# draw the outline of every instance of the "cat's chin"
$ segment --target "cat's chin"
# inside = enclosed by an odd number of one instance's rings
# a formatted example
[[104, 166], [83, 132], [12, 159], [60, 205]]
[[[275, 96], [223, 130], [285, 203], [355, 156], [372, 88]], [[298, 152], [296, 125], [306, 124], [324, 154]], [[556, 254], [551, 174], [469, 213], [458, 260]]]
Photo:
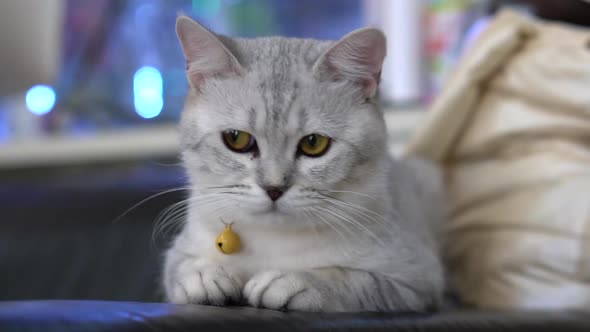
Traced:
[[[296, 213], [283, 211], [279, 209], [261, 209], [253, 210], [249, 209], [237, 214], [224, 216], [223, 219], [228, 222], [230, 221], [235, 223], [241, 227], [273, 227], [278, 226], [283, 227], [287, 225], [290, 227], [298, 227], [304, 224], [297, 221], [301, 218]], [[215, 216], [211, 219], [217, 227], [218, 223]]]
[[271, 216], [281, 216], [292, 215], [292, 213], [291, 213], [283, 208], [282, 208], [276, 204], [273, 204], [266, 207], [252, 212], [252, 214], [256, 216], [256, 215], [260, 216], [264, 215]]

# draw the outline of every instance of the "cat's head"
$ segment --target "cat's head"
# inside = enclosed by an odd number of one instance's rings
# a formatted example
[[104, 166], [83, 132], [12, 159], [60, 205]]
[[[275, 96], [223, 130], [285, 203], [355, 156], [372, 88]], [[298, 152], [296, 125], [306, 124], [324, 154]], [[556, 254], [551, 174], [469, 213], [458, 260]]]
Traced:
[[373, 175], [379, 160], [385, 154], [386, 132], [382, 115], [374, 103], [385, 52], [385, 37], [379, 30], [368, 28], [354, 31], [337, 42], [286, 38], [231, 39], [216, 35], [187, 17], [181, 16], [177, 21], [177, 32], [187, 63], [187, 74], [190, 86], [181, 122], [181, 135], [185, 166], [199, 195], [194, 199], [218, 205], [222, 214], [233, 209], [234, 213], [302, 215], [322, 200], [323, 195], [339, 196], [338, 192], [361, 190], [364, 179]]

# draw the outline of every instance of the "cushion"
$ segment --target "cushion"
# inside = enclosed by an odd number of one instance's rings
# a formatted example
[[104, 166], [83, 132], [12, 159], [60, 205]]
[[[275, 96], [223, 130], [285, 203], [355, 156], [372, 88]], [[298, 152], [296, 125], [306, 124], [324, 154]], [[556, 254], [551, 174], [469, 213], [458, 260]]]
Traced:
[[449, 239], [446, 252], [451, 281], [465, 303], [484, 308], [515, 309], [590, 308], [590, 30], [554, 23], [540, 21], [505, 10], [498, 15], [465, 56], [408, 146], [407, 153], [419, 155], [437, 162], [444, 167], [448, 186], [451, 213], [448, 228]]

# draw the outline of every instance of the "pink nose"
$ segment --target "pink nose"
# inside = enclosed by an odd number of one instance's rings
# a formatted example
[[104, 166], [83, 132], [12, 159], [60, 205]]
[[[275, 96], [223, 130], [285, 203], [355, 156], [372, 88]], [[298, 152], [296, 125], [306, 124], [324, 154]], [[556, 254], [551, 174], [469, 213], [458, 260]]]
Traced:
[[265, 188], [266, 191], [268, 196], [269, 196], [272, 201], [276, 201], [277, 200], [282, 196], [284, 192], [279, 188], [275, 187], [269, 187]]

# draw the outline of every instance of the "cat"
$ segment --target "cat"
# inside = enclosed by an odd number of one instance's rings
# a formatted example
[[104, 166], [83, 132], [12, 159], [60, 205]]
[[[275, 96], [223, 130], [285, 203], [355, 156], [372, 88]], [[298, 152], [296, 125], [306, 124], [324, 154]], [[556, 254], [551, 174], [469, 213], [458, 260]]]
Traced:
[[[277, 37], [233, 39], [215, 34], [182, 14], [176, 21], [176, 30], [187, 64], [187, 75], [190, 86], [180, 123], [182, 157], [191, 185], [187, 216], [182, 229], [165, 254], [163, 285], [169, 302], [218, 305], [243, 304], [267, 309], [332, 312], [383, 311], [401, 312], [430, 310], [440, 306], [444, 287], [443, 269], [439, 255], [440, 241], [439, 227], [444, 219], [444, 195], [438, 170], [426, 162], [412, 158], [393, 159], [388, 152], [387, 133], [382, 114], [375, 102], [386, 46], [385, 36], [379, 29], [363, 28], [350, 33], [337, 42]], [[225, 228], [224, 224], [232, 223], [232, 229], [242, 240], [242, 249], [227, 255], [216, 247], [216, 237]]]

